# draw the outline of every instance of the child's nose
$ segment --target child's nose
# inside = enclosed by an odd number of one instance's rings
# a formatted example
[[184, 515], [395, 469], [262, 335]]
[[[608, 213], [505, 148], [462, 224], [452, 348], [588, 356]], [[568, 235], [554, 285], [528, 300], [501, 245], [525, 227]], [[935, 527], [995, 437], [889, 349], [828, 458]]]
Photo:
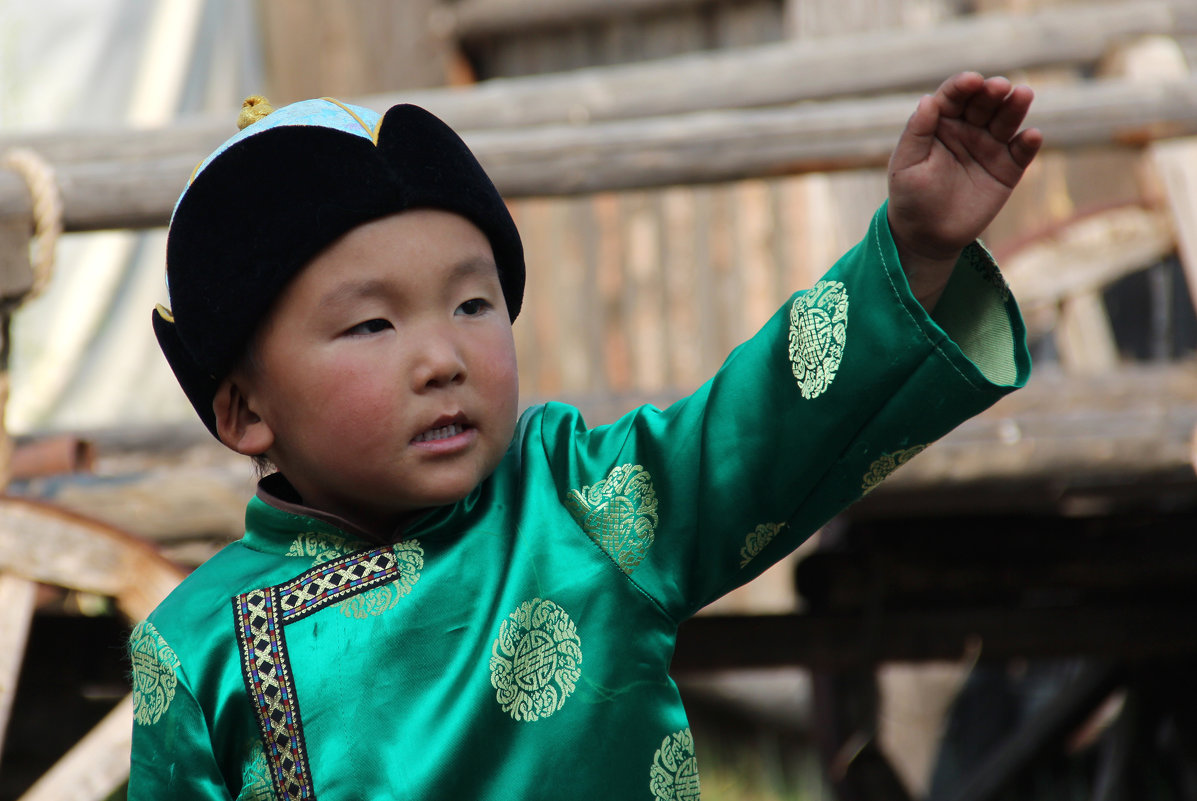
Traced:
[[431, 335], [425, 338], [420, 349], [420, 354], [415, 370], [414, 377], [417, 391], [460, 383], [466, 378], [466, 366], [459, 349], [450, 337]]

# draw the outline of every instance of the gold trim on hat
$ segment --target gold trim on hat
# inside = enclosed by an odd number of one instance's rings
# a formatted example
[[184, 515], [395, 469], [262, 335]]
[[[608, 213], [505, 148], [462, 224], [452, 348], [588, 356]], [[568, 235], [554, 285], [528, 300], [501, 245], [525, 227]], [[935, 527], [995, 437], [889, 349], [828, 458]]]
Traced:
[[332, 103], [340, 108], [354, 119], [370, 137], [373, 143], [377, 145], [377, 132], [373, 130], [363, 121], [361, 117], [344, 103], [331, 97], [323, 97], [322, 100]]

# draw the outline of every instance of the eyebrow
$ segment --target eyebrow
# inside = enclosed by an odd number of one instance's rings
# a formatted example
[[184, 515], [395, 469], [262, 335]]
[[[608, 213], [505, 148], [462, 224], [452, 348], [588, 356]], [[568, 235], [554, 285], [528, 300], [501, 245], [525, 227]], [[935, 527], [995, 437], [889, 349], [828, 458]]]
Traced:
[[321, 297], [320, 302], [321, 306], [337, 305], [362, 298], [375, 297], [386, 293], [385, 282], [377, 279], [364, 279], [362, 280], [354, 280], [341, 284]]
[[[329, 291], [319, 300], [322, 306], [336, 305], [364, 298], [378, 297], [388, 294], [391, 290], [386, 281], [379, 279], [361, 279], [348, 281]], [[447, 278], [450, 282], [462, 280], [477, 275], [498, 274], [497, 265], [492, 259], [480, 256], [467, 258], [450, 267]]]

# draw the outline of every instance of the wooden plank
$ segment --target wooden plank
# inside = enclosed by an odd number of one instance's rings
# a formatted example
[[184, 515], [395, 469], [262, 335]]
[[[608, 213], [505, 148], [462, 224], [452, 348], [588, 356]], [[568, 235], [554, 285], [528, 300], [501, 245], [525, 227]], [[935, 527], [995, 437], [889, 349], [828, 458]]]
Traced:
[[126, 696], [111, 712], [27, 791], [18, 801], [101, 801], [109, 796], [128, 778], [131, 752], [133, 707], [132, 696]]
[[355, 0], [351, 3], [327, 3], [320, 0], [264, 0], [256, 7], [261, 16], [268, 95], [279, 104], [314, 96], [354, 96], [374, 92], [446, 85], [455, 44], [428, 27], [428, 19], [440, 8], [440, 0], [405, 0], [401, 4], [386, 0]]
[[36, 587], [34, 583], [6, 572], [0, 572], [0, 749], [2, 747], [15, 696], [34, 610]]

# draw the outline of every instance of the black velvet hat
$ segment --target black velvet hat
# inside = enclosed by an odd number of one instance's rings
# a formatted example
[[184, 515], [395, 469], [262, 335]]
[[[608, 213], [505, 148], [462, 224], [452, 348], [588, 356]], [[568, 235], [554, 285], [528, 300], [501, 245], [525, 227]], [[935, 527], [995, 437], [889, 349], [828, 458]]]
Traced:
[[501, 196], [465, 144], [447, 125], [423, 109], [409, 105], [394, 106], [382, 116], [367, 109], [324, 99], [303, 101], [273, 111], [225, 142], [199, 166], [174, 208], [167, 244], [167, 279], [172, 310], [156, 309], [152, 324], [161, 347], [182, 388], [209, 430], [217, 435], [212, 401], [220, 382], [238, 362], [255, 331], [287, 283], [320, 251], [357, 225], [414, 207], [451, 211], [470, 220], [490, 239], [511, 320], [520, 310], [525, 279], [522, 247], [516, 227]]

